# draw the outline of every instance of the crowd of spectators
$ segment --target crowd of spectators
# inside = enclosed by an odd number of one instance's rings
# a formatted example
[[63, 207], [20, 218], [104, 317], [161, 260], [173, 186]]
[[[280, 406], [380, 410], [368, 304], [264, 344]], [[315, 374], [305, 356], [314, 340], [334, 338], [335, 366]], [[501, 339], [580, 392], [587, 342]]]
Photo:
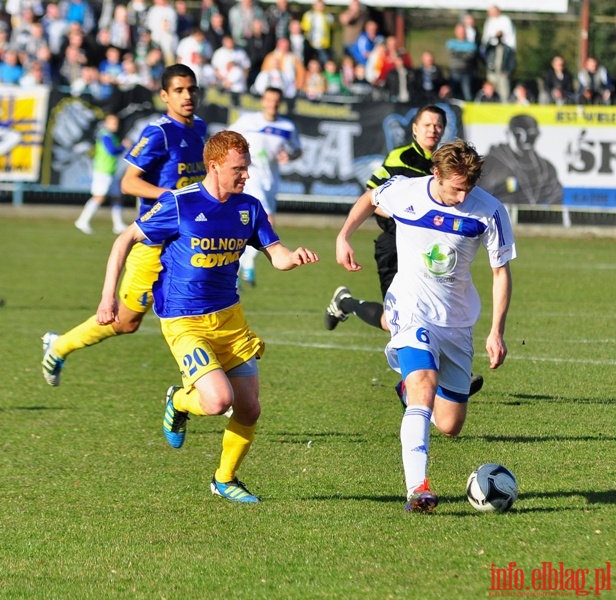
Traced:
[[[238, 93], [250, 91], [260, 95], [269, 85], [281, 88], [286, 98], [304, 97], [311, 100], [388, 99], [397, 102], [423, 103], [454, 99], [479, 102], [582, 104], [612, 104], [614, 84], [607, 71], [595, 57], [589, 57], [576, 75], [569, 71], [562, 56], [554, 56], [546, 76], [530, 83], [515, 80], [517, 53], [517, 34], [511, 19], [495, 6], [489, 8], [481, 30], [470, 13], [463, 15], [445, 44], [443, 56], [448, 56], [448, 65], [438, 65], [433, 52], [423, 51], [419, 65], [414, 65], [409, 53], [385, 27], [381, 14], [353, 0], [341, 12], [330, 9], [323, 0], [316, 0], [300, 14], [291, 10], [287, 0], [260, 5], [254, 0], [203, 0], [199, 3], [182, 0], [60, 0], [51, 3], [40, 0], [9, 0], [0, 3], [0, 83], [30, 86], [43, 84], [65, 86], [75, 95], [87, 94], [104, 103], [117, 89], [126, 90], [139, 85], [157, 92], [163, 67], [179, 61], [194, 69], [200, 85]], [[337, 27], [342, 35], [342, 50], [337, 54], [332, 46], [333, 32]]]

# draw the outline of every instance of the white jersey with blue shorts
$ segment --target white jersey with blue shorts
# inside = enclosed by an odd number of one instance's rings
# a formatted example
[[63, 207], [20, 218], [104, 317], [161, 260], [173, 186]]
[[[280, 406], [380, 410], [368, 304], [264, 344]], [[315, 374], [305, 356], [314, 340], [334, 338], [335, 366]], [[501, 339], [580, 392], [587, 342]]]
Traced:
[[[443, 333], [443, 328], [464, 329], [465, 344], [472, 344], [471, 333], [480, 313], [481, 305], [479, 296], [473, 284], [470, 267], [481, 245], [487, 250], [490, 266], [494, 268], [503, 266], [516, 256], [515, 242], [509, 217], [503, 205], [494, 197], [479, 187], [473, 188], [463, 203], [449, 207], [438, 202], [431, 196], [429, 187], [433, 177], [407, 178], [397, 176], [373, 191], [373, 203], [395, 220], [398, 260], [398, 271], [385, 297], [385, 312], [392, 336], [386, 352], [390, 365], [397, 370], [396, 349], [407, 347], [432, 350], [422, 345], [421, 330], [432, 328], [442, 337], [455, 336], [454, 330]], [[469, 348], [465, 347], [464, 354], [468, 357]], [[469, 355], [472, 361], [472, 346]]]

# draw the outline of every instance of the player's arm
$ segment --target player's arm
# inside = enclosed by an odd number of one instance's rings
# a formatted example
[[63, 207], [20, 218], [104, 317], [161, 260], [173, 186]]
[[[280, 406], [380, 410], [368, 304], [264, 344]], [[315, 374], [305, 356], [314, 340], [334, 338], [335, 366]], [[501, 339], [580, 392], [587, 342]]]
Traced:
[[374, 190], [367, 190], [358, 199], [351, 209], [336, 239], [336, 258], [338, 263], [350, 271], [358, 271], [363, 267], [355, 262], [354, 251], [349, 241], [350, 236], [354, 233], [365, 220], [375, 212], [374, 197]]
[[318, 262], [319, 258], [314, 252], [304, 247], [300, 247], [293, 251], [286, 247], [279, 241], [261, 249], [271, 263], [276, 269], [284, 271], [293, 269], [301, 265]]
[[122, 193], [144, 198], [157, 199], [163, 193], [169, 189], [163, 188], [154, 185], [144, 180], [144, 171], [130, 163], [121, 181], [121, 189]]
[[132, 223], [123, 233], [118, 236], [113, 245], [108, 259], [105, 278], [100, 302], [96, 313], [97, 321], [100, 325], [110, 324], [118, 321], [118, 308], [116, 296], [117, 285], [128, 255], [132, 247], [137, 243], [143, 241], [146, 237], [136, 224]]
[[490, 369], [497, 369], [505, 360], [507, 353], [507, 348], [504, 339], [504, 335], [506, 319], [510, 303], [512, 291], [512, 281], [509, 263], [504, 264], [506, 265], [492, 268], [493, 274], [493, 297], [492, 326], [486, 342], [486, 348], [490, 361]]

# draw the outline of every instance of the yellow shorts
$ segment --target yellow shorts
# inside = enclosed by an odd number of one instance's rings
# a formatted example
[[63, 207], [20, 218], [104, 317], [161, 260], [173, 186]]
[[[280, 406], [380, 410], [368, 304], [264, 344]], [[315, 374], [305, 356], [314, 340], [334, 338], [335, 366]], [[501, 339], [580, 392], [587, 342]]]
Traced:
[[149, 246], [138, 242], [133, 247], [127, 258], [124, 272], [119, 289], [119, 298], [130, 310], [140, 313], [145, 313], [150, 309], [153, 303], [152, 287], [154, 282], [158, 279], [158, 275], [162, 268], [160, 261], [162, 246]]
[[207, 373], [220, 367], [227, 372], [255, 356], [260, 359], [264, 351], [264, 342], [250, 330], [241, 306], [238, 304], [227, 309], [211, 314], [193, 317], [164, 318], [160, 320], [162, 332], [181, 371], [184, 388], [188, 389], [193, 386], [194, 382]]

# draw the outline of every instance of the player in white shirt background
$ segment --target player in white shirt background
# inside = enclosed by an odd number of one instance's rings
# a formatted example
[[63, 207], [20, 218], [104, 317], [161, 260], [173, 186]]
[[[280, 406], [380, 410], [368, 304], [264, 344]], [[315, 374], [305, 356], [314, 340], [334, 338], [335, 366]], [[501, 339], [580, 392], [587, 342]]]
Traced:
[[466, 418], [473, 353], [473, 327], [480, 314], [480, 299], [472, 281], [470, 269], [480, 247], [485, 246], [493, 273], [492, 324], [486, 343], [491, 369], [496, 369], [504, 362], [507, 352], [504, 336], [505, 324], [511, 297], [512, 285], [509, 261], [517, 256], [510, 220], [504, 207], [499, 201], [477, 185], [484, 161], [471, 144], [458, 140], [444, 145], [432, 155], [433, 175], [417, 178], [394, 177], [378, 188], [365, 192], [353, 206], [337, 238], [336, 245], [337, 262], [351, 272], [361, 270], [349, 240], [352, 233], [378, 208], [396, 220], [396, 240], [399, 260], [398, 271], [385, 297], [385, 312], [392, 337], [385, 351], [390, 366], [401, 375], [406, 387], [406, 410], [402, 418], [401, 431], [402, 456], [407, 490], [407, 510], [417, 512], [432, 511], [439, 500], [426, 479], [431, 421], [444, 434], [454, 436], [460, 433]]
[[[261, 99], [262, 112], [245, 112], [228, 128], [244, 135], [250, 146], [251, 164], [249, 168], [249, 176], [244, 191], [260, 200], [268, 216], [270, 222], [274, 227], [274, 216], [276, 212], [276, 197], [280, 182], [279, 166], [301, 157], [302, 151], [298, 132], [294, 123], [289, 119], [281, 116], [279, 112], [283, 97], [281, 89], [269, 87], [265, 90]], [[250, 286], [255, 286], [255, 260], [260, 251], [248, 245], [240, 261], [240, 279]]]

